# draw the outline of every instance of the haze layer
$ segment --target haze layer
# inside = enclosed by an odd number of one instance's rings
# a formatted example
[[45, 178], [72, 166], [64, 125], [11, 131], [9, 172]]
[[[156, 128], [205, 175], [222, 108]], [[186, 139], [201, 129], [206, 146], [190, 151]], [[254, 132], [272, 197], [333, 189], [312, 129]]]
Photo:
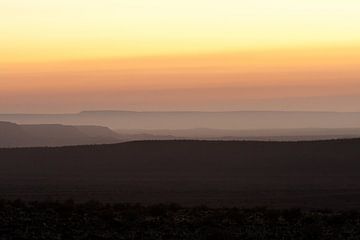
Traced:
[[160, 0], [156, 1], [139, 0], [107, 1], [80, 0], [46, 1], [0, 0], [0, 109], [4, 112], [68, 112], [90, 109], [174, 110], [314, 110], [359, 111], [360, 91], [359, 71], [360, 57], [360, 32], [357, 27], [360, 20], [360, 3], [354, 0], [342, 1], [338, 0], [296, 1], [277, 0], [273, 1], [257, 0], [251, 1], [231, 0], [217, 1], [213, 0], [183, 1]]

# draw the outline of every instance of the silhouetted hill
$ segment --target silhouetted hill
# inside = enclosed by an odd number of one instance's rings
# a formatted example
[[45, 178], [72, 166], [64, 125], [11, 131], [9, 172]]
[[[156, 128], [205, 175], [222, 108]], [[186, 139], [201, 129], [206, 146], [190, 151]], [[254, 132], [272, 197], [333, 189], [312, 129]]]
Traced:
[[0, 147], [15, 147], [38, 146], [58, 146], [73, 145], [96, 144], [113, 143], [121, 141], [117, 138], [117, 134], [109, 129], [104, 127], [92, 126], [68, 126], [57, 124], [24, 125], [19, 125], [7, 122], [0, 122]]
[[[2, 196], [15, 197], [42, 198], [46, 197], [65, 198], [71, 197], [83, 199], [91, 198], [110, 201], [155, 202], [179, 202], [183, 204], [235, 205], [240, 206], [268, 205], [286, 207], [290, 206], [356, 208], [360, 207], [360, 139], [345, 140], [302, 142], [252, 142], [192, 141], [153, 141], [133, 142], [111, 145], [84, 146], [47, 148], [0, 149], [0, 171], [1, 179], [0, 192]], [[22, 192], [25, 187], [26, 195]]]
[[18, 125], [13, 123], [7, 122], [0, 122], [0, 147], [9, 146], [21, 146], [26, 145], [27, 142], [31, 141], [32, 137], [32, 136], [25, 131]]
[[251, 111], [225, 112], [142, 112], [120, 111], [87, 111], [76, 114], [0, 114], [0, 120], [14, 122], [21, 124], [31, 124], [50, 123], [70, 125], [93, 125], [106, 126], [112, 129], [183, 129], [204, 128], [221, 129], [225, 128], [230, 129], [268, 129], [291, 128], [360, 128], [360, 113], [342, 112], [280, 112], [275, 111], [271, 112]]

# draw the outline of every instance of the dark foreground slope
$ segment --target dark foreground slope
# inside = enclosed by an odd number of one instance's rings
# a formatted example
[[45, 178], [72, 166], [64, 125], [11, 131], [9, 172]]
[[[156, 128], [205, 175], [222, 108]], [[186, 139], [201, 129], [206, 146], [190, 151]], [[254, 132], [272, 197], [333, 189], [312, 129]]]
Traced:
[[159, 202], [176, 202], [187, 205], [207, 204], [211, 206], [253, 206], [264, 205], [276, 207], [303, 207], [360, 208], [360, 139], [349, 140], [306, 142], [225, 142], [193, 141], [154, 141], [134, 142], [112, 145], [48, 148], [0, 149], [0, 193], [2, 197], [32, 199], [61, 199], [72, 198], [82, 200], [95, 199], [105, 201], [120, 201], [150, 203]]
[[184, 208], [174, 204], [146, 206], [122, 204], [106, 205], [95, 202], [91, 202], [80, 204], [75, 204], [71, 201], [60, 203], [48, 201], [44, 202], [0, 201], [0, 239], [15, 240], [23, 239], [30, 240], [38, 239], [55, 240], [108, 240], [131, 240], [135, 239], [152, 240], [240, 240], [277, 240], [281, 239], [302, 240], [354, 240], [360, 238], [360, 213], [356, 211], [336, 212], [326, 210], [312, 211], [301, 211], [296, 209], [284, 210], [278, 210], [262, 208], [246, 209], [233, 208], [229, 209], [212, 209], [205, 207]]

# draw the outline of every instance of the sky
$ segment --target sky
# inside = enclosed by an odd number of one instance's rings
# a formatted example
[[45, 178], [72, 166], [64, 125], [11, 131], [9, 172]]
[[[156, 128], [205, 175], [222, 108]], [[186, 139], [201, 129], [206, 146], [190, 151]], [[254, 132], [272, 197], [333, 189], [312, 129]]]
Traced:
[[31, 112], [38, 113], [75, 112], [83, 110], [115, 109], [124, 110], [197, 110], [215, 111], [238, 110], [300, 110], [323, 111], [360, 111], [360, 2], [356, 0], [253, 0], [249, 1], [241, 0], [94, 0], [0, 0], [0, 112]]

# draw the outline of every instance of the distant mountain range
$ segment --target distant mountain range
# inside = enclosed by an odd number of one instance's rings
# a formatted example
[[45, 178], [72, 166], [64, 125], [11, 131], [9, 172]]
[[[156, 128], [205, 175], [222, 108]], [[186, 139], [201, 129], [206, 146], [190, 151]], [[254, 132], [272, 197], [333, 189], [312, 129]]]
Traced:
[[54, 124], [77, 125], [92, 125], [105, 126], [114, 129], [126, 129], [124, 130], [139, 129], [153, 130], [160, 129], [192, 129], [201, 128], [238, 130], [239, 129], [275, 129], [316, 128], [360, 128], [360, 113], [356, 112], [292, 112], [270, 111], [246, 111], [224, 112], [143, 112], [121, 111], [85, 111], [80, 113], [70, 114], [0, 114], [0, 121], [7, 121], [22, 124], [40, 124], [45, 123]]
[[141, 136], [140, 140], [144, 140], [153, 138], [156, 136], [161, 139], [185, 139], [208, 140], [250, 140], [273, 141], [290, 141], [313, 140], [343, 139], [352, 138], [360, 138], [360, 128], [307, 128], [285, 129], [268, 129], [246, 130], [211, 129], [205, 128], [199, 128], [195, 129], [180, 129], [174, 130], [169, 129], [167, 130], [151, 130], [141, 129], [125, 130], [127, 129], [117, 130], [118, 133], [129, 136]]
[[123, 129], [114, 131], [107, 127], [88, 125], [77, 125], [47, 124], [17, 124], [9, 122], [0, 122], [0, 147], [26, 147], [83, 145], [117, 143], [130, 141], [149, 140], [222, 140], [226, 141], [237, 140], [278, 141], [322, 140], [333, 139], [360, 138], [360, 128], [327, 129], [323, 128], [283, 129], [236, 130], [216, 129], [210, 129], [204, 128], [172, 130]]

